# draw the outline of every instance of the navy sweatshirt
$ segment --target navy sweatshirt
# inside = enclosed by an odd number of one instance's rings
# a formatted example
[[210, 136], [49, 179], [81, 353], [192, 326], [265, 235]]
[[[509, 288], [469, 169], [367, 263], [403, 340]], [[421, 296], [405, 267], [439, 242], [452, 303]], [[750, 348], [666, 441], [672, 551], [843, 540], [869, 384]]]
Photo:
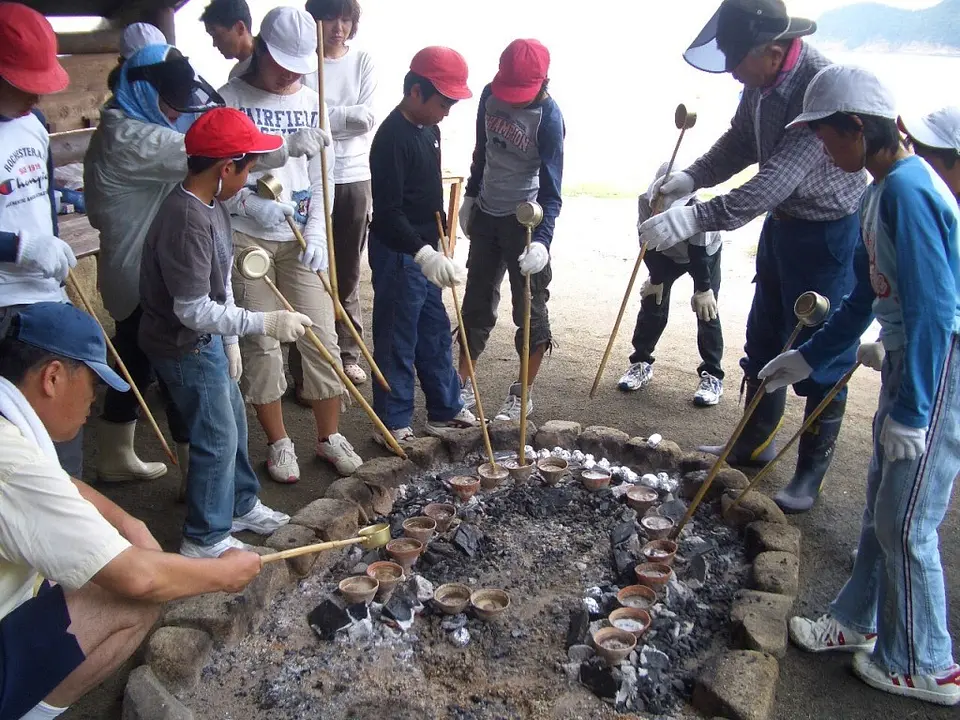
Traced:
[[436, 249], [439, 241], [436, 219], [438, 210], [444, 219], [440, 140], [440, 132], [437, 126], [418, 126], [407, 120], [397, 107], [388, 115], [377, 131], [371, 145], [370, 160], [373, 211], [370, 231], [378, 240], [396, 252], [414, 255], [426, 244]]
[[537, 103], [521, 108], [516, 108], [495, 98], [488, 84], [481, 94], [476, 125], [476, 143], [465, 196], [477, 198], [477, 206], [488, 215], [504, 217], [514, 214], [519, 203], [535, 200], [542, 206], [544, 213], [543, 221], [534, 231], [533, 240], [542, 243], [549, 248], [562, 203], [561, 192], [565, 130], [563, 118], [556, 102], [549, 96]]

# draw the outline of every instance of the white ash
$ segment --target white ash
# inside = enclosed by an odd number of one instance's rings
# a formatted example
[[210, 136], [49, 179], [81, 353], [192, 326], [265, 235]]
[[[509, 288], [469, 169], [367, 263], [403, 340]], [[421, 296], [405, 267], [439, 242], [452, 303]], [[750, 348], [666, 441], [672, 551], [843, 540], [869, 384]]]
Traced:
[[599, 604], [597, 600], [591, 597], [587, 597], [582, 599], [582, 604], [585, 610], [590, 614], [595, 616], [600, 614], [600, 608]]

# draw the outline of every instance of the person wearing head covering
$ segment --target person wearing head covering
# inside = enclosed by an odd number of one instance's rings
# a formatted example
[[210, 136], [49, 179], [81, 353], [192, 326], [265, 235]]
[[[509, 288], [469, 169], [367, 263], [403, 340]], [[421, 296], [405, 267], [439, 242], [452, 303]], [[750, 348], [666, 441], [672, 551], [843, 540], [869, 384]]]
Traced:
[[[873, 179], [861, 202], [862, 243], [858, 243], [854, 263], [857, 284], [822, 328], [796, 349], [779, 355], [758, 373], [774, 389], [803, 381], [838, 355], [854, 348], [875, 317], [881, 328], [880, 342], [859, 345], [857, 361], [882, 373], [878, 407], [873, 420], [873, 454], [867, 475], [866, 502], [857, 554], [851, 575], [825, 615], [814, 621], [799, 617], [790, 619], [790, 637], [797, 646], [811, 652], [854, 651], [853, 672], [868, 685], [882, 691], [945, 706], [960, 705], [960, 668], [953, 656], [938, 535], [960, 468], [960, 212], [955, 193], [926, 161], [903, 146], [897, 124], [897, 110], [891, 93], [873, 73], [853, 66], [829, 66], [810, 82], [801, 114], [790, 123], [816, 133], [839, 170], [856, 175], [866, 169]], [[956, 126], [937, 114], [903, 124], [928, 147], [959, 148]]]
[[913, 116], [899, 118], [899, 124], [915, 154], [927, 161], [947, 184], [955, 195], [960, 199], [960, 106], [947, 106], [921, 117]]
[[[523, 352], [525, 277], [530, 275], [531, 309], [530, 348], [528, 383], [532, 387], [543, 358], [552, 345], [547, 303], [551, 278], [550, 251], [556, 220], [560, 212], [565, 128], [560, 108], [548, 92], [550, 51], [536, 39], [518, 39], [510, 43], [501, 55], [499, 69], [492, 82], [482, 91], [476, 124], [476, 141], [471, 169], [459, 218], [462, 231], [471, 239], [467, 281], [463, 304], [463, 318], [469, 348], [460, 348], [459, 376], [466, 379], [469, 353], [475, 362], [483, 351], [496, 321], [500, 286], [505, 272], [510, 281], [517, 355]], [[535, 200], [543, 209], [543, 219], [534, 231], [530, 251], [526, 250], [526, 229], [515, 219], [518, 204]], [[497, 420], [519, 420], [521, 413], [521, 386], [519, 380], [509, 386], [505, 401], [496, 415]], [[468, 409], [476, 405], [474, 389], [468, 378], [463, 384], [462, 399]], [[533, 411], [533, 392], [527, 394], [527, 415]]]
[[162, 32], [156, 27], [148, 23], [138, 22], [127, 26], [122, 33], [120, 43], [120, 55], [117, 66], [112, 70], [108, 76], [107, 84], [111, 92], [115, 91], [122, 64], [138, 51], [148, 45], [159, 44], [164, 45], [168, 43]]
[[[318, 274], [328, 272], [327, 240], [320, 147], [331, 145], [331, 136], [321, 127], [330, 127], [329, 120], [321, 124], [319, 115], [327, 110], [317, 92], [301, 83], [303, 75], [317, 70], [317, 25], [307, 11], [281, 6], [268, 12], [262, 22], [249, 70], [220, 89], [228, 105], [246, 113], [260, 129], [294, 138], [306, 132], [315, 133], [309, 159], [296, 156], [270, 174], [282, 187], [279, 204], [258, 197], [256, 183], [265, 173], [252, 172], [246, 187], [227, 204], [233, 216], [234, 246], [237, 251], [250, 247], [263, 248], [271, 257], [271, 272], [279, 289], [295, 308], [312, 319], [314, 331], [328, 351], [340, 363], [333, 304]], [[240, 382], [246, 401], [253, 404], [267, 438], [267, 466], [270, 477], [279, 483], [294, 483], [301, 477], [296, 451], [285, 427], [281, 399], [287, 388], [280, 343], [273, 337], [254, 335], [243, 338], [240, 343], [245, 371]], [[348, 440], [338, 431], [344, 387], [334, 369], [325, 361], [314, 343], [301, 339], [298, 343], [302, 361], [304, 384], [302, 397], [311, 404], [316, 425], [315, 456], [334, 466], [340, 475], [350, 476], [363, 462]], [[260, 280], [248, 280], [235, 273], [232, 283], [240, 305], [248, 310], [265, 312], [281, 309], [275, 294]], [[333, 147], [328, 147], [328, 186], [333, 192]], [[306, 243], [303, 250], [287, 219], [292, 221]]]
[[[373, 212], [368, 249], [374, 293], [373, 314], [374, 359], [390, 386], [389, 392], [373, 382], [373, 408], [398, 443], [415, 439], [412, 423], [417, 376], [426, 399], [426, 433], [441, 437], [446, 430], [476, 426], [477, 418], [462, 404], [459, 379], [452, 363], [450, 323], [442, 299], [441, 289], [462, 283], [462, 269], [445, 254], [440, 242], [437, 214], [444, 218], [439, 125], [456, 102], [473, 96], [467, 85], [468, 70], [465, 58], [453, 49], [432, 45], [417, 52], [404, 79], [404, 98], [379, 127], [372, 143], [370, 159], [373, 197]], [[373, 439], [386, 446], [386, 439], [378, 433]]]
[[[864, 173], [845, 174], [829, 161], [817, 136], [804, 127], [784, 127], [800, 113], [806, 89], [814, 75], [831, 62], [803, 39], [816, 31], [815, 22], [790, 16], [782, 0], [725, 0], [683, 56], [693, 67], [712, 73], [729, 73], [745, 87], [730, 127], [708, 151], [685, 170], [659, 181], [658, 190], [668, 199], [722, 183], [753, 164], [759, 165], [755, 176], [734, 190], [688, 206], [675, 206], [639, 224], [640, 241], [650, 249], [662, 251], [700, 232], [734, 230], [759, 217], [765, 216], [756, 259], [755, 291], [746, 331], [745, 357], [741, 359], [748, 404], [759, 389], [758, 371], [781, 351], [797, 322], [793, 306], [800, 295], [812, 290], [826, 297], [835, 309], [853, 286], [852, 256], [859, 237], [858, 204], [866, 183]], [[846, 391], [840, 393], [800, 439], [796, 470], [789, 484], [774, 499], [785, 512], [802, 512], [812, 508], [830, 464], [845, 410]], [[731, 465], [762, 466], [776, 455], [774, 439], [782, 420], [786, 399], [786, 388], [763, 395], [730, 454]], [[809, 416], [840, 377], [855, 363], [852, 348], [793, 388], [806, 401], [805, 415]], [[702, 450], [719, 455], [723, 446], [706, 446]], [[805, 327], [798, 339], [802, 343], [813, 331]]]
[[[723, 392], [723, 372], [722, 368], [723, 338], [717, 303], [721, 278], [721, 258], [722, 242], [720, 233], [701, 232], [663, 251], [649, 250], [643, 255], [649, 274], [640, 289], [641, 305], [632, 340], [634, 350], [629, 359], [631, 364], [618, 383], [618, 388], [625, 392], [640, 390], [653, 380], [654, 351], [668, 323], [671, 288], [675, 281], [685, 274], [691, 275], [694, 287], [691, 308], [697, 316], [698, 328], [697, 340], [702, 362], [698, 370], [700, 381], [694, 396], [695, 405], [704, 407], [718, 404]], [[638, 207], [640, 223], [652, 216], [657, 184], [668, 168], [665, 162], [658, 170], [657, 176], [645, 195], [639, 196]], [[671, 205], [682, 207], [696, 201], [696, 194], [690, 194], [675, 198]]]

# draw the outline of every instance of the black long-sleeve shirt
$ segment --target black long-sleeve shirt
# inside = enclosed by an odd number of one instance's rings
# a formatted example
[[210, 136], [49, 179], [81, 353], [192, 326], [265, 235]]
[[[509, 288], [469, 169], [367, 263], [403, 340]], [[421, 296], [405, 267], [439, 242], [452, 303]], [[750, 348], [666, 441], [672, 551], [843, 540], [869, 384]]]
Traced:
[[425, 244], [437, 249], [439, 239], [436, 221], [436, 212], [443, 214], [443, 195], [441, 165], [440, 134], [437, 126], [418, 126], [407, 120], [397, 107], [388, 115], [376, 133], [371, 145], [370, 160], [373, 209], [371, 232], [381, 242], [394, 251], [415, 255]]

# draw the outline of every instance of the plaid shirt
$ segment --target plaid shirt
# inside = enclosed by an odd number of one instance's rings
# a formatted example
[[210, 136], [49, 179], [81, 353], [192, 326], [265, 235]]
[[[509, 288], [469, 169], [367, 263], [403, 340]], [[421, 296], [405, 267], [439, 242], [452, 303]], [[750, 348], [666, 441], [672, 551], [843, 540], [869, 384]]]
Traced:
[[805, 90], [816, 73], [832, 63], [805, 42], [796, 65], [776, 88], [765, 90], [746, 87], [729, 129], [710, 150], [685, 171], [693, 177], [696, 188], [711, 187], [723, 182], [754, 163], [759, 163], [758, 174], [737, 189], [696, 206], [697, 216], [702, 228], [709, 230], [734, 230], [765, 213], [778, 210], [790, 216], [811, 221], [831, 221], [856, 213], [867, 182], [865, 173], [847, 174], [831, 162], [818, 138], [806, 127], [785, 130], [785, 126], [801, 112]]

